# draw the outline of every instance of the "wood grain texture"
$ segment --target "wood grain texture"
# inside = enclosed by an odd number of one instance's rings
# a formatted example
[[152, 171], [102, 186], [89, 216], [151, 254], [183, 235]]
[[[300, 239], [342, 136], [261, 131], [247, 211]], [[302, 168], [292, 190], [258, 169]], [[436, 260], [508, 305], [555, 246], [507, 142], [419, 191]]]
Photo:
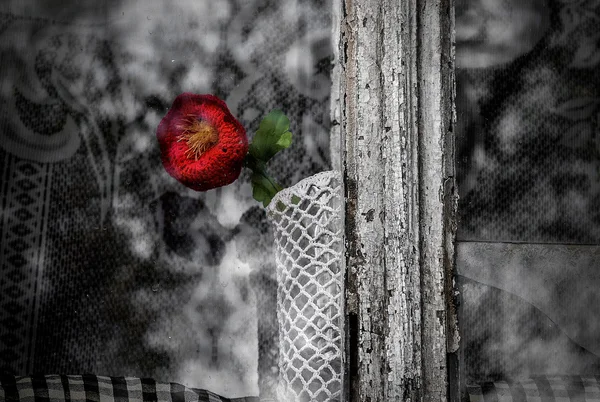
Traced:
[[349, 401], [445, 401], [447, 397], [447, 340], [451, 339], [451, 351], [456, 348], [455, 321], [449, 297], [452, 289], [453, 252], [456, 200], [453, 163], [453, 56], [452, 39], [454, 6], [452, 0], [423, 1], [419, 0], [340, 0], [337, 17], [341, 23], [337, 52], [339, 69], [334, 80], [333, 112], [338, 98], [339, 133], [344, 154], [341, 166], [345, 174], [346, 208], [347, 306], [348, 324], [347, 333]]

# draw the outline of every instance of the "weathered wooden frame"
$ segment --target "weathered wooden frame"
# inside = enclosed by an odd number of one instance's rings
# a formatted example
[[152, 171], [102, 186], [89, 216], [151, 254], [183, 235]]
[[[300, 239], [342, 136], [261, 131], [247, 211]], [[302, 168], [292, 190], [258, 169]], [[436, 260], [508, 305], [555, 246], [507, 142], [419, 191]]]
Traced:
[[338, 0], [334, 6], [334, 46], [336, 54], [332, 93], [333, 153], [338, 149], [342, 157], [336, 167], [344, 172], [346, 205], [346, 299], [347, 401], [444, 401], [458, 399], [458, 379], [454, 378], [458, 337], [455, 311], [452, 302], [457, 194], [454, 175], [454, 0]]

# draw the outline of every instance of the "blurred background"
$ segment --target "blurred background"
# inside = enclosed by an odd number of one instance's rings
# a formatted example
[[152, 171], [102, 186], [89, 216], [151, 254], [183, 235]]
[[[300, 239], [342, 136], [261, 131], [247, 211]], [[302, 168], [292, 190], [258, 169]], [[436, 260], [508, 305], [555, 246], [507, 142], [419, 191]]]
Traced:
[[265, 394], [277, 373], [276, 327], [273, 240], [262, 206], [252, 199], [248, 175], [227, 187], [200, 194], [189, 190], [164, 173], [154, 130], [176, 96], [182, 92], [211, 93], [223, 99], [252, 136], [261, 118], [276, 107], [288, 115], [295, 142], [272, 162], [273, 174], [287, 187], [314, 173], [329, 169], [329, 106], [331, 57], [329, 4], [317, 1], [212, 0], [42, 1], [1, 1], [0, 7], [0, 368], [12, 374], [49, 373], [148, 377], [206, 389], [229, 397], [259, 394], [259, 376]]
[[[331, 167], [329, 101], [332, 62], [330, 2], [314, 0], [140, 0], [66, 1], [4, 0], [0, 10], [0, 371], [14, 374], [49, 373], [152, 377], [231, 396], [268, 395], [277, 376], [275, 287], [272, 233], [263, 209], [252, 198], [247, 174], [228, 187], [201, 193], [190, 191], [164, 173], [154, 131], [176, 96], [182, 92], [211, 93], [223, 98], [251, 137], [263, 115], [277, 107], [289, 116], [294, 144], [273, 161], [272, 172], [286, 186]], [[461, 367], [468, 383], [543, 374], [600, 374], [600, 273], [600, 99], [599, 0], [456, 0], [457, 164], [460, 197], [457, 264], [462, 338]]]
[[458, 0], [456, 5], [457, 147], [458, 184], [460, 193], [457, 256], [458, 281], [461, 293], [459, 314], [462, 342], [461, 368], [467, 383], [504, 380], [517, 380], [538, 375], [562, 374], [591, 376], [600, 374], [600, 223], [600, 34], [600, 2], [584, 0]]

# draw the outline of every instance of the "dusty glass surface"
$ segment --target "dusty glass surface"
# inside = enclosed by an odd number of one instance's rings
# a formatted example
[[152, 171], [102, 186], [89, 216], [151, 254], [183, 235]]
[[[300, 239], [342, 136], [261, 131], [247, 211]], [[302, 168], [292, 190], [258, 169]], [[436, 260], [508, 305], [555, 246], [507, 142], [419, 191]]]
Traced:
[[292, 147], [274, 159], [271, 171], [286, 187], [311, 174], [329, 169], [330, 6], [327, 2], [291, 0], [176, 0], [107, 0], [94, 2], [13, 0], [0, 3], [0, 362], [0, 370], [19, 375], [35, 372], [147, 377], [208, 389], [225, 396], [255, 395], [276, 377], [275, 287], [272, 234], [262, 206], [253, 200], [247, 173], [230, 186], [202, 193], [191, 191], [167, 175], [161, 163], [154, 131], [175, 97], [182, 92], [211, 93], [221, 97], [252, 136], [261, 118], [274, 107], [287, 113], [295, 137]]
[[600, 110], [598, 68], [598, 5], [593, 1], [528, 0], [499, 2], [459, 0], [457, 4], [457, 56], [458, 162], [461, 199], [459, 240], [474, 240], [542, 242], [600, 244], [600, 199], [598, 114]]
[[[600, 23], [600, 2], [584, 0], [524, 0], [514, 1], [458, 0], [456, 6], [457, 48], [457, 162], [460, 197], [457, 272], [461, 291], [460, 324], [462, 335], [462, 367], [468, 385], [489, 381], [523, 380], [536, 375], [596, 375], [600, 373], [600, 345], [597, 334], [600, 327], [600, 301], [597, 290], [600, 285], [600, 147], [600, 53], [598, 30]], [[537, 379], [530, 389], [542, 389], [550, 383]], [[524, 392], [522, 387], [509, 389], [512, 393]]]

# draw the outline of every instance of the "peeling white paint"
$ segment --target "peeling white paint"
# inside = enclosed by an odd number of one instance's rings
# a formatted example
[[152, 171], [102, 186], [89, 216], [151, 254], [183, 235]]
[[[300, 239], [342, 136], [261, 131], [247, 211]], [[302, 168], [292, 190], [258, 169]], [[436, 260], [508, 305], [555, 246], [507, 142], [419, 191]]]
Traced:
[[[446, 354], [447, 320], [454, 322], [453, 313], [447, 313], [448, 273], [452, 271], [453, 257], [455, 194], [451, 132], [453, 121], [453, 61], [452, 36], [453, 0], [409, 0], [400, 2], [391, 0], [340, 0], [334, 20], [340, 22], [339, 43], [334, 83], [332, 115], [340, 124], [341, 149], [345, 156], [340, 167], [345, 171], [346, 189], [347, 264], [348, 268], [347, 308], [350, 315], [358, 318], [353, 332], [351, 317], [349, 321], [351, 338], [349, 347], [350, 381], [349, 401], [418, 401], [447, 401], [447, 385]], [[356, 352], [357, 368], [351, 365]]]

